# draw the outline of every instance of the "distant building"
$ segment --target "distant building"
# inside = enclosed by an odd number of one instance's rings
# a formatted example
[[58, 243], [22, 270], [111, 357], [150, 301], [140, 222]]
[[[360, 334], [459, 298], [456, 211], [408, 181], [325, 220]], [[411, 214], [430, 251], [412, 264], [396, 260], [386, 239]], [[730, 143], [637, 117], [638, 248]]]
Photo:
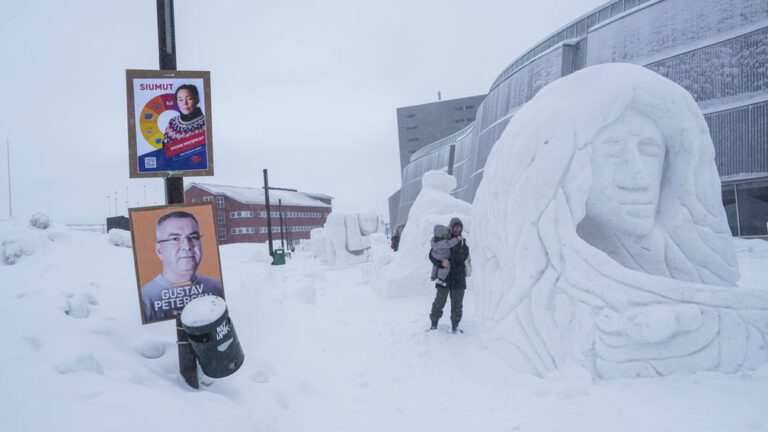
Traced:
[[113, 217], [108, 217], [106, 221], [106, 231], [108, 232], [112, 229], [120, 229], [130, 231], [130, 222], [128, 217], [124, 216], [115, 216]]
[[427, 145], [452, 134], [464, 128], [475, 121], [477, 111], [486, 96], [484, 95], [441, 101], [406, 107], [397, 108], [397, 114], [400, 160], [401, 171], [410, 161], [411, 155]]
[[[195, 183], [190, 183], [185, 189], [185, 203], [213, 202], [219, 244], [264, 242], [268, 241], [267, 217], [264, 188], [257, 188]], [[301, 192], [296, 190], [275, 188], [270, 187], [269, 194], [273, 240], [279, 244], [281, 236], [280, 212], [282, 212], [284, 229], [283, 238], [289, 247], [298, 240], [310, 238], [310, 231], [315, 228], [323, 227], [326, 219], [332, 210], [332, 197], [324, 194]]]

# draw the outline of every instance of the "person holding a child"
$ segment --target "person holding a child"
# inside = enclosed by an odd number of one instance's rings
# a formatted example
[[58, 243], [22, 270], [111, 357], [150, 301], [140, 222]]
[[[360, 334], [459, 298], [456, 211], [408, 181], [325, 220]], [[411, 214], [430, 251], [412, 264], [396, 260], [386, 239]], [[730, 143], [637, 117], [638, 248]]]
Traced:
[[451, 300], [451, 315], [452, 333], [459, 331], [458, 326], [462, 318], [464, 293], [466, 288], [466, 279], [467, 275], [466, 262], [469, 258], [469, 249], [462, 235], [463, 229], [463, 222], [458, 218], [452, 218], [447, 231], [443, 225], [435, 226], [435, 236], [432, 240], [432, 247], [429, 254], [429, 258], [433, 265], [433, 278], [436, 282], [436, 296], [433, 302], [430, 315], [431, 325], [430, 330], [435, 330], [442, 313], [449, 296]]

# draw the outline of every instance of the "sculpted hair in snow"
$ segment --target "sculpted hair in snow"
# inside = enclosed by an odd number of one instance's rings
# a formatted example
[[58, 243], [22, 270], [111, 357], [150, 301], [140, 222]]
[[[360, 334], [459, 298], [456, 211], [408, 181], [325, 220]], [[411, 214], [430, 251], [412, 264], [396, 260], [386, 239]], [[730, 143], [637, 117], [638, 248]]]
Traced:
[[[730, 309], [745, 308], [752, 299], [760, 310], [768, 311], [768, 298], [763, 294], [733, 287], [740, 276], [721, 198], [720, 183], [714, 160], [714, 150], [705, 120], [691, 96], [682, 87], [638, 65], [608, 64], [586, 68], [546, 86], [514, 116], [491, 152], [472, 208], [476, 231], [476, 285], [481, 292], [479, 309], [490, 339], [516, 367], [540, 375], [574, 361], [599, 376], [653, 376], [681, 370], [733, 370], [758, 363], [757, 339], [734, 335], [745, 354], [738, 359], [724, 359], [718, 341], [729, 325], [746, 328], [744, 318]], [[608, 181], [597, 175], [612, 158], [626, 158], [633, 151], [636, 158], [626, 164], [629, 174], [618, 169]], [[611, 127], [628, 141], [607, 138], [599, 144], [617, 147], [607, 158], [596, 150], [596, 137]], [[653, 149], [640, 139], [632, 149], [627, 142], [644, 134], [657, 138]], [[661, 169], [645, 173], [640, 165], [655, 158]], [[654, 335], [638, 334], [637, 328], [654, 328]], [[753, 330], [768, 328], [765, 322], [753, 323]], [[624, 184], [620, 174], [631, 182], [644, 175], [644, 181]], [[638, 232], [633, 226], [648, 226]], [[712, 354], [699, 355], [708, 348]]]

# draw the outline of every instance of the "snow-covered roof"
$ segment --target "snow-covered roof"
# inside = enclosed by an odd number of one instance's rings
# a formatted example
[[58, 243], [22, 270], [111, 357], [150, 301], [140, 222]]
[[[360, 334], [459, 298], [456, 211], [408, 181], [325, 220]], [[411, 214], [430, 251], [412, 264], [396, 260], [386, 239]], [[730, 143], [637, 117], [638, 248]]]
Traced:
[[322, 199], [333, 199], [333, 197], [326, 194], [317, 193], [307, 192], [303, 192], [304, 194], [313, 198]]
[[[198, 183], [190, 183], [185, 190], [195, 186], [216, 195], [225, 195], [244, 204], [265, 204], [264, 188], [260, 188]], [[315, 198], [318, 194], [308, 194], [301, 192], [284, 190], [270, 189], [269, 196], [271, 205], [277, 205], [279, 199], [283, 205], [330, 208], [332, 206]]]

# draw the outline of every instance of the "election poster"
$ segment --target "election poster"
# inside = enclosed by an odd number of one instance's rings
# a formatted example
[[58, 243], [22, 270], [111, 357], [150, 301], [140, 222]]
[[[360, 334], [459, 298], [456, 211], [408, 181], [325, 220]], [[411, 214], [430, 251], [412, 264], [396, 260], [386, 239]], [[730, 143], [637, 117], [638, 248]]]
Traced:
[[147, 324], [174, 319], [192, 299], [207, 295], [214, 295], [224, 298], [224, 289], [216, 234], [213, 203], [193, 204], [146, 207], [129, 209], [138, 294], [142, 323]]
[[126, 70], [127, 89], [130, 178], [181, 176], [209, 176], [214, 174], [213, 165], [210, 87], [210, 73], [203, 71], [174, 71]]

